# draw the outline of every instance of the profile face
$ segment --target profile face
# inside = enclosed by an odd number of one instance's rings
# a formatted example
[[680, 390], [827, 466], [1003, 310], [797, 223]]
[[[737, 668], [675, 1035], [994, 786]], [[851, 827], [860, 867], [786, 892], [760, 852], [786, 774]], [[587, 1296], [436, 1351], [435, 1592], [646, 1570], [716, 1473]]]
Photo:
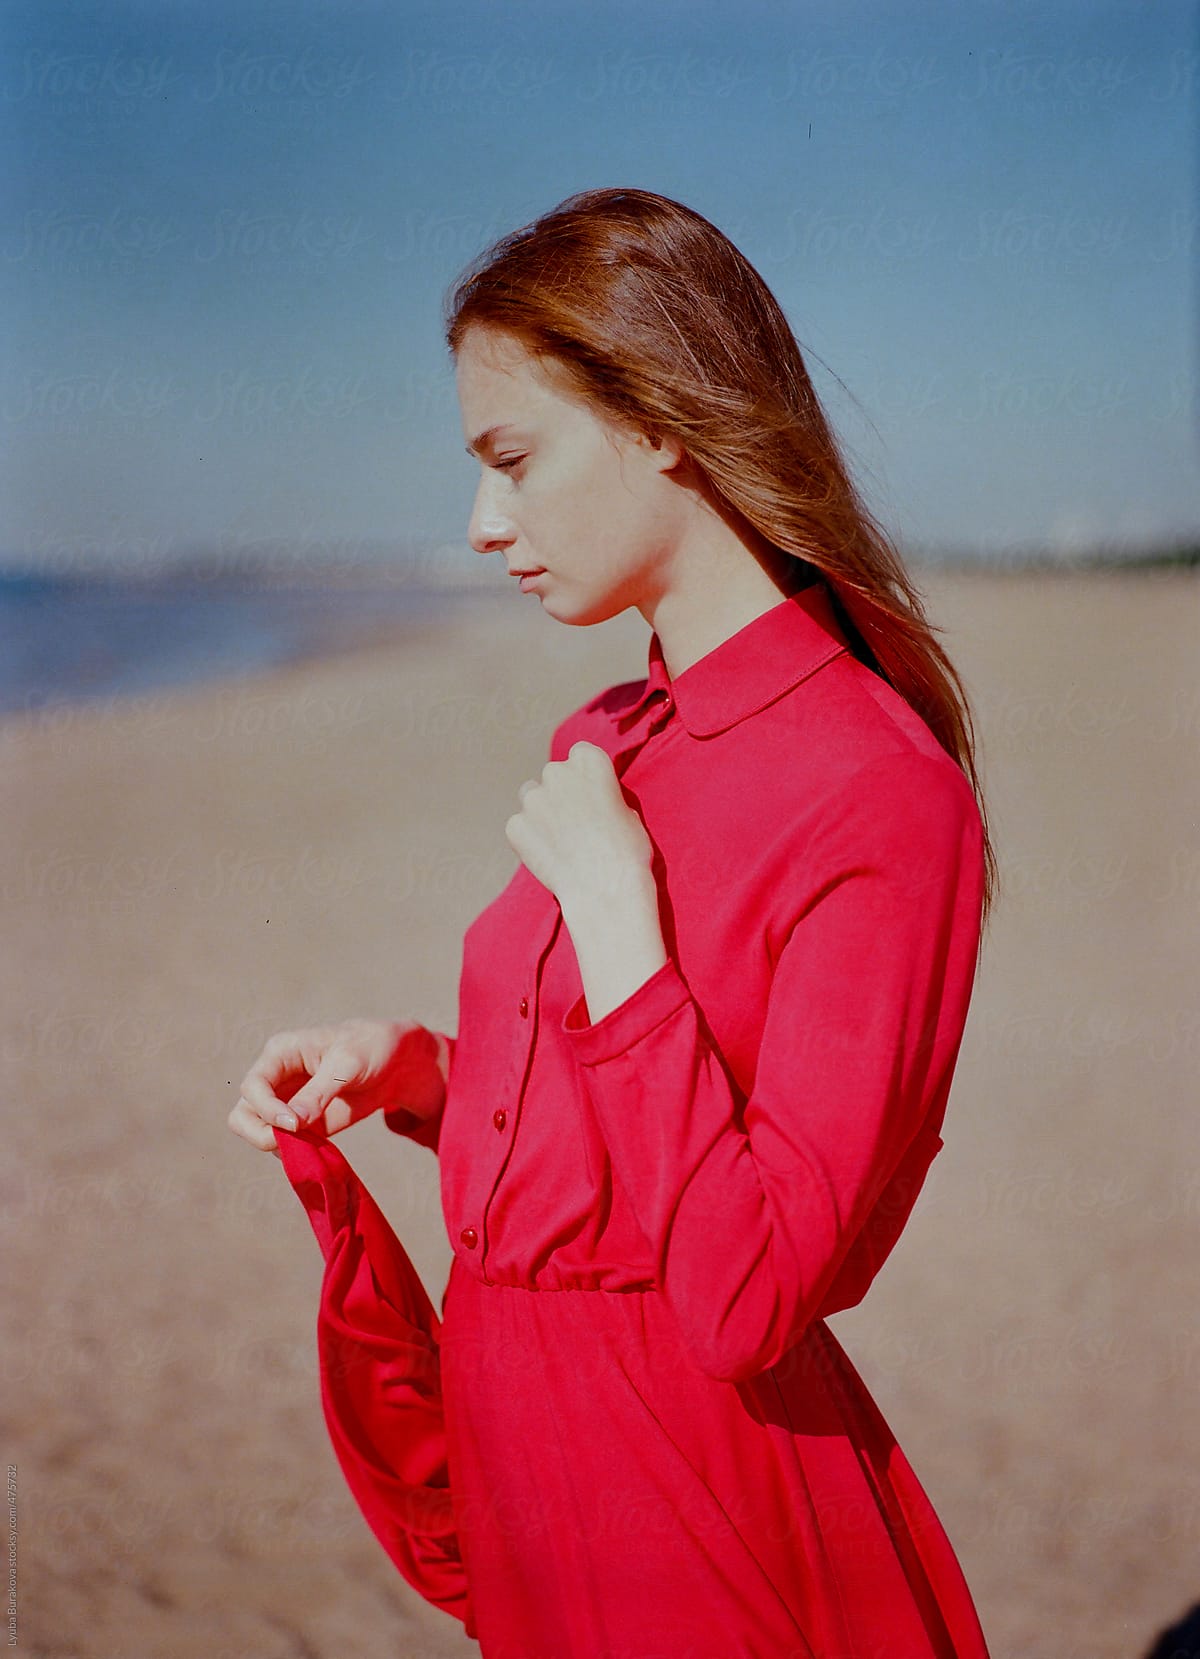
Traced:
[[676, 453], [668, 444], [655, 448], [645, 436], [617, 429], [567, 390], [512, 337], [475, 328], [466, 333], [456, 358], [456, 382], [467, 448], [477, 441], [482, 471], [469, 523], [469, 544], [480, 554], [499, 552], [508, 570], [543, 570], [526, 591], [557, 619], [577, 626], [602, 621], [634, 605], [646, 605], [666, 586], [670, 560], [681, 533], [687, 495], [670, 479]]

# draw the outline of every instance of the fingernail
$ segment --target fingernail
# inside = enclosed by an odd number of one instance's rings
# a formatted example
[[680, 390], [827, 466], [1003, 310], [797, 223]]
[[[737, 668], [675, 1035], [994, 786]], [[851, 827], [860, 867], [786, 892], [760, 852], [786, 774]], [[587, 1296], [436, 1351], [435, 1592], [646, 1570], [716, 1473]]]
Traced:
[[275, 1122], [279, 1126], [291, 1131], [297, 1130], [298, 1125], [298, 1121], [294, 1114], [289, 1111], [281, 1111], [276, 1116]]

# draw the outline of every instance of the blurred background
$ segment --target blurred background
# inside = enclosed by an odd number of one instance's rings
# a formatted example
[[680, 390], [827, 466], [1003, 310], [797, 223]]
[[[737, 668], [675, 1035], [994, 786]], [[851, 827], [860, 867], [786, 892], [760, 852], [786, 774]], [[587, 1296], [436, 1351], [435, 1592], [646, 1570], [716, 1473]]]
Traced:
[[[620, 182], [658, 189], [700, 209], [740, 245], [782, 301], [862, 485], [913, 559], [927, 563], [1131, 557], [1193, 544], [1200, 515], [1196, 399], [1196, 17], [1193, 5], [781, 3], [574, 6], [549, 0], [437, 4], [9, 0], [1, 13], [5, 150], [0, 266], [6, 340], [0, 382], [4, 445], [0, 537], [7, 647], [0, 696], [10, 708], [43, 701], [55, 688], [94, 695], [235, 669], [248, 657], [278, 661], [327, 631], [422, 608], [429, 590], [496, 589], [496, 559], [473, 556], [463, 540], [471, 483], [440, 326], [440, 300], [462, 266], [493, 239], [581, 188]], [[317, 622], [299, 587], [345, 590]], [[137, 592], [77, 593], [101, 575], [136, 581]], [[255, 603], [243, 589], [268, 583], [293, 590]]]
[[[459, 1654], [478, 1650], [396, 1576], [345, 1491], [321, 1418], [313, 1337], [320, 1255], [280, 1166], [227, 1133], [237, 1083], [272, 1030], [356, 1014], [416, 1017], [453, 1032], [462, 931], [512, 874], [503, 825], [561, 716], [604, 685], [644, 674], [648, 634], [635, 613], [590, 630], [560, 629], [464, 539], [478, 466], [465, 455], [440, 307], [455, 277], [489, 242], [584, 187], [634, 184], [686, 201], [734, 239], [782, 302], [866, 500], [896, 539], [972, 697], [1002, 883], [938, 1160], [904, 1239], [863, 1305], [831, 1321], [943, 1516], [997, 1657], [1140, 1656], [1200, 1598], [1197, 1060], [1200, 429], [1197, 400], [1199, 15], [1191, 3], [785, 3], [288, 0], [8, 0], [0, 11], [0, 707], [5, 1075], [14, 1106], [0, 1184], [5, 1270], [2, 1417], [16, 1567], [7, 1612], [18, 1650], [41, 1656]], [[449, 1262], [434, 1156], [372, 1122], [342, 1141], [439, 1301]]]

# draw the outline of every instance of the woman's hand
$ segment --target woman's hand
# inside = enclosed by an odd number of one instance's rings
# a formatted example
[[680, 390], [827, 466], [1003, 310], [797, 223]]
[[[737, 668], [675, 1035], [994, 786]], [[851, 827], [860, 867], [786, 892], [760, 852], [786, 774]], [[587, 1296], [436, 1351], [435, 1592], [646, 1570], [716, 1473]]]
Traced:
[[609, 755], [596, 745], [582, 740], [573, 743], [565, 760], [547, 762], [540, 781], [525, 781], [518, 790], [522, 809], [504, 825], [508, 842], [532, 874], [558, 898], [560, 905], [622, 899], [633, 888], [641, 888], [653, 857], [653, 846], [638, 813], [627, 805]]
[[352, 1019], [338, 1024], [278, 1033], [269, 1038], [240, 1085], [240, 1098], [228, 1117], [229, 1128], [257, 1148], [279, 1154], [273, 1125], [290, 1130], [304, 1123], [330, 1136], [384, 1107], [401, 1107], [423, 1118], [437, 1110], [444, 1098], [446, 1078], [438, 1035], [417, 1023]]

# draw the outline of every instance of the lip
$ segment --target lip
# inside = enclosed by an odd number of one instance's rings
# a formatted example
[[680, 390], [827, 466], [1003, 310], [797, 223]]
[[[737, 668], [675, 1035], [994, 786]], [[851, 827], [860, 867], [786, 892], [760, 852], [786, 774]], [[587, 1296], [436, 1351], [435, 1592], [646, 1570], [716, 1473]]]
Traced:
[[519, 577], [519, 585], [522, 592], [530, 591], [533, 585], [547, 572], [543, 569], [526, 572], [512, 572]]

